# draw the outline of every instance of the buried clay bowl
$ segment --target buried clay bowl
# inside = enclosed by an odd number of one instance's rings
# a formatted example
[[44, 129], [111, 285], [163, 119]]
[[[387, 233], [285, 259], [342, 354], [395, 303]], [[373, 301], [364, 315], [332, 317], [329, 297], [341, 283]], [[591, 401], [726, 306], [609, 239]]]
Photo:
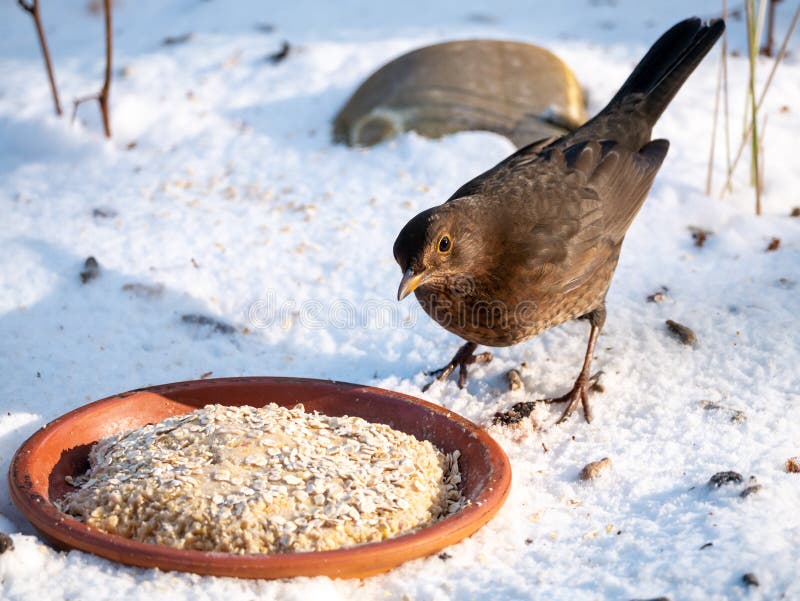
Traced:
[[[80, 407], [45, 426], [24, 443], [12, 460], [9, 477], [12, 499], [24, 515], [45, 538], [60, 548], [81, 550], [129, 565], [244, 578], [279, 578], [300, 576], [363, 577], [384, 572], [406, 561], [430, 555], [474, 533], [494, 516], [507, 497], [511, 482], [510, 467], [505, 453], [485, 431], [450, 411], [409, 396], [377, 388], [339, 382], [294, 378], [252, 377], [193, 381], [163, 385], [123, 393]], [[70, 489], [64, 477], [77, 476], [87, 470], [89, 449], [99, 439], [211, 404], [262, 406], [271, 402], [288, 407], [302, 402], [306, 409], [333, 416], [349, 415], [384, 424], [427, 440], [445, 452], [460, 451], [461, 491], [471, 503], [455, 514], [416, 531], [387, 540], [333, 551], [243, 555], [178, 549], [135, 541], [106, 533], [82, 523], [61, 512], [53, 503]]]
[[414, 131], [431, 139], [461, 131], [490, 131], [508, 137], [518, 148], [540, 139], [562, 135], [582, 125], [586, 119], [583, 92], [572, 70], [558, 57], [544, 48], [521, 42], [479, 39], [444, 42], [416, 49], [388, 62], [361, 84], [334, 119], [333, 140], [353, 146], [370, 146], [387, 140], [405, 131]]

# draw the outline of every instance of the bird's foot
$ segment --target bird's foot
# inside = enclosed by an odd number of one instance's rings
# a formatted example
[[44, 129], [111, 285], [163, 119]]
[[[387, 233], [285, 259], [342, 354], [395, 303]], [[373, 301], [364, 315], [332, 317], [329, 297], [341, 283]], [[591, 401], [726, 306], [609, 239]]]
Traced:
[[459, 369], [458, 384], [459, 388], [464, 388], [467, 380], [468, 368], [467, 366], [476, 363], [488, 363], [492, 358], [492, 354], [489, 352], [474, 354], [477, 344], [468, 342], [459, 349], [451, 361], [443, 367], [426, 373], [426, 375], [435, 377], [422, 388], [423, 392], [427, 391], [436, 381], [444, 381], [452, 374], [457, 366]]
[[552, 403], [567, 402], [568, 406], [557, 423], [561, 423], [570, 417], [577, 407], [579, 402], [583, 404], [584, 412], [587, 422], [592, 422], [592, 414], [588, 399], [588, 392], [593, 391], [603, 392], [599, 381], [603, 371], [599, 371], [590, 377], [580, 376], [570, 392], [560, 397], [549, 399], [542, 399], [535, 401], [524, 401], [516, 403], [508, 411], [496, 413], [492, 423], [506, 425], [517, 424], [530, 415], [533, 411], [536, 404], [541, 402]]
[[593, 415], [589, 401], [589, 391], [599, 386], [599, 381], [602, 371], [600, 371], [588, 378], [585, 373], [580, 374], [572, 389], [563, 396], [549, 399], [542, 399], [541, 402], [550, 403], [557, 403], [566, 402], [567, 406], [562, 415], [556, 423], [560, 424], [564, 422], [574, 413], [580, 403], [582, 405], [585, 419], [588, 424], [593, 420]]

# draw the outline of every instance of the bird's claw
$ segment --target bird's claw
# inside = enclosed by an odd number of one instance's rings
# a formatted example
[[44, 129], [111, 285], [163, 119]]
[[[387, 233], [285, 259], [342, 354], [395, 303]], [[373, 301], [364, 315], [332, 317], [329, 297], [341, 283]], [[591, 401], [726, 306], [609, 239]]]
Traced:
[[560, 424], [566, 421], [574, 412], [580, 403], [583, 407], [584, 415], [587, 423], [591, 423], [593, 419], [593, 415], [589, 401], [588, 391], [596, 387], [603, 372], [599, 371], [588, 378], [583, 374], [579, 376], [571, 390], [563, 396], [554, 398], [542, 399], [541, 402], [550, 403], [557, 403], [566, 402], [567, 406], [559, 419], [556, 423]]
[[560, 402], [564, 401], [569, 402], [562, 415], [556, 423], [559, 424], [564, 423], [573, 413], [578, 406], [579, 401], [582, 404], [584, 412], [584, 416], [587, 423], [591, 423], [593, 416], [589, 402], [587, 390], [585, 384], [581, 385], [576, 385], [571, 391], [559, 399], [552, 400], [551, 402]]
[[435, 380], [440, 378], [445, 379], [454, 371], [455, 366], [456, 365], [452, 362], [447, 365], [441, 368], [423, 372], [427, 376], [433, 376]]
[[472, 343], [468, 343], [462, 346], [450, 362], [442, 368], [427, 372], [425, 374], [434, 378], [422, 387], [422, 392], [426, 392], [436, 381], [445, 381], [454, 371], [457, 366], [459, 370], [458, 383], [459, 388], [465, 388], [468, 375], [468, 365], [476, 363], [487, 363], [493, 359], [491, 352], [485, 352], [474, 354], [473, 353], [477, 345]]
[[442, 368], [430, 371], [431, 372], [425, 372], [425, 375], [430, 376], [434, 378], [422, 387], [422, 392], [426, 392], [432, 385], [434, 383], [438, 381], [443, 381], [447, 379], [455, 369], [456, 365], [452, 360], [449, 364]]

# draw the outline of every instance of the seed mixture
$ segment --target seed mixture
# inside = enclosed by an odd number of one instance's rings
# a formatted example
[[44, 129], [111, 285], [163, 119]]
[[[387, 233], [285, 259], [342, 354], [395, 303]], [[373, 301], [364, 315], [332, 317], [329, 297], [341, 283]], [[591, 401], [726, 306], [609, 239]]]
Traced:
[[59, 501], [61, 510], [104, 531], [140, 541], [178, 548], [244, 554], [328, 550], [386, 539], [413, 530], [460, 510], [466, 503], [459, 490], [458, 450], [446, 455], [431, 444], [382, 424], [374, 424], [357, 417], [334, 417], [306, 412], [301, 404], [289, 409], [273, 404], [261, 408], [213, 405], [101, 440], [89, 452], [90, 469], [82, 477], [66, 480], [76, 488]]

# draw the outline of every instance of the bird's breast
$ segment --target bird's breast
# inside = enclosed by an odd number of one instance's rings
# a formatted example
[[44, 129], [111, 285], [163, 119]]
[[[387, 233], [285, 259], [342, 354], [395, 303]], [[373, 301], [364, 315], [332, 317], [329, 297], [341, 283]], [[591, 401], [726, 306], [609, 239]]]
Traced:
[[608, 287], [608, 280], [591, 282], [565, 294], [555, 294], [522, 285], [512, 288], [504, 286], [504, 293], [496, 294], [490, 292], [488, 286], [481, 286], [477, 281], [471, 289], [467, 283], [428, 285], [421, 286], [415, 292], [418, 301], [428, 315], [445, 329], [471, 342], [482, 345], [500, 347], [516, 344], [541, 333], [550, 328], [590, 312], [602, 303]]

